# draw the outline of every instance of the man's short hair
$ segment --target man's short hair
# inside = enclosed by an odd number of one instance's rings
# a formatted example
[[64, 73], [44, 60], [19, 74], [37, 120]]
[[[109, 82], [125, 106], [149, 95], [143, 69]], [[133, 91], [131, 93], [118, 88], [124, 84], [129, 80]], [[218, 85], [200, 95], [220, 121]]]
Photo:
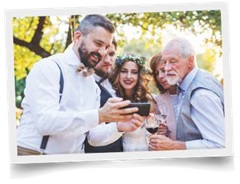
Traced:
[[193, 47], [191, 43], [185, 38], [179, 37], [175, 37], [177, 38], [174, 38], [168, 42], [166, 46], [165, 45], [164, 50], [166, 49], [170, 49], [177, 48], [180, 53], [182, 56], [182, 57], [186, 58], [192, 55], [195, 56], [195, 52]]
[[117, 42], [114, 36], [113, 39], [112, 43], [115, 47], [116, 51], [117, 49]]
[[102, 27], [111, 33], [114, 33], [115, 31], [115, 30], [114, 26], [110, 20], [105, 17], [101, 15], [95, 14], [90, 14], [92, 15], [87, 15], [80, 23], [77, 29], [79, 31], [84, 35], [86, 35], [91, 32], [94, 28], [98, 26]]

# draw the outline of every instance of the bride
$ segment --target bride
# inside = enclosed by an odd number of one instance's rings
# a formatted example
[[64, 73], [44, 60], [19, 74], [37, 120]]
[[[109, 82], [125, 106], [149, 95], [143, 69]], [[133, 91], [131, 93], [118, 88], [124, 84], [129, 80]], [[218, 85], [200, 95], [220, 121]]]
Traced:
[[[113, 74], [110, 79], [112, 83], [113, 87], [117, 94], [125, 100], [129, 100], [132, 102], [150, 102], [151, 106], [150, 112], [153, 112], [154, 106], [154, 102], [152, 97], [147, 88], [149, 80], [147, 79], [148, 75], [147, 71], [144, 65], [145, 65], [146, 59], [139, 54], [126, 54], [116, 59], [115, 67], [113, 70]], [[126, 132], [122, 135], [123, 151], [148, 151], [147, 130], [142, 126], [131, 132]]]

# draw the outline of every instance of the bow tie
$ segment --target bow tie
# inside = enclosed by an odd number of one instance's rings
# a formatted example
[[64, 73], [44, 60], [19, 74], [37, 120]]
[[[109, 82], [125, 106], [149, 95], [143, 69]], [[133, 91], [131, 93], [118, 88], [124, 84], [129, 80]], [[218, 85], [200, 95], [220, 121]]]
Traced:
[[76, 69], [76, 71], [78, 74], [84, 76], [82, 77], [86, 77], [92, 75], [94, 72], [95, 71], [91, 68], [87, 68], [81, 63]]

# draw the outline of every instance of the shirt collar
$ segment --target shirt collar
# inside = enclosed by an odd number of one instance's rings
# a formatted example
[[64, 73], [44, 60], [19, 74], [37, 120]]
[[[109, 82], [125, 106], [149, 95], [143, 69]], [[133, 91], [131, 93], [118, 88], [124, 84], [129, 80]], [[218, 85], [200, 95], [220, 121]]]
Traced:
[[78, 58], [76, 54], [74, 52], [72, 48], [73, 47], [68, 47], [65, 51], [64, 53], [67, 55], [66, 60], [67, 58], [67, 63], [70, 65], [75, 66], [79, 66], [79, 65], [81, 62], [80, 58]]
[[98, 82], [103, 78], [99, 76], [95, 73], [93, 75], [93, 76], [96, 82]]
[[194, 78], [197, 73], [198, 69], [198, 68], [196, 65], [187, 75], [182, 82], [180, 86], [181, 90], [186, 91], [190, 85]]
[[107, 80], [108, 82], [108, 78], [103, 78], [94, 73], [93, 76], [96, 82], [98, 82], [100, 84], [106, 83]]

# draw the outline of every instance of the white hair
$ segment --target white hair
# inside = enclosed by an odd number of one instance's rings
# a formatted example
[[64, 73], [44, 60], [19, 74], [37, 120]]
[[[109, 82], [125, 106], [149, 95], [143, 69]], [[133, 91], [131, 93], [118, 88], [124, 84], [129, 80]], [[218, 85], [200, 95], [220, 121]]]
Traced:
[[180, 53], [184, 58], [188, 57], [192, 55], [193, 56], [195, 56], [195, 51], [192, 44], [186, 39], [181, 37], [178, 37], [174, 38], [168, 42], [164, 48], [164, 50], [172, 49], [173, 48], [177, 48]]

